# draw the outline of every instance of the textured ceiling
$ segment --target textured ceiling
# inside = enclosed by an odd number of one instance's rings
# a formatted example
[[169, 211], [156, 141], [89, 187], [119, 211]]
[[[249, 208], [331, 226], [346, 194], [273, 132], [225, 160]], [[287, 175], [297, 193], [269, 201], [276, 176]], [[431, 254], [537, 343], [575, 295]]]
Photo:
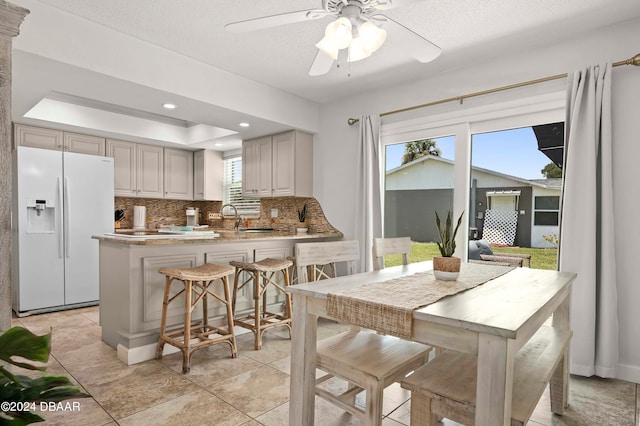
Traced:
[[222, 69], [317, 102], [326, 102], [398, 80], [406, 80], [455, 67], [465, 61], [501, 55], [513, 50], [542, 45], [591, 29], [640, 16], [639, 0], [396, 0], [398, 6], [384, 13], [442, 48], [443, 54], [432, 63], [419, 64], [389, 38], [383, 47], [369, 58], [341, 68], [334, 68], [325, 76], [309, 77], [307, 73], [316, 53], [315, 43], [322, 38], [324, 28], [331, 18], [292, 24], [240, 34], [226, 32], [223, 25], [232, 22], [292, 11], [321, 8], [321, 0], [103, 0], [40, 0], [49, 5], [94, 22]]
[[[141, 142], [226, 151], [238, 148], [242, 140], [294, 128], [318, 132], [318, 106], [357, 94], [442, 73], [473, 64], [544, 46], [599, 28], [640, 17], [640, 0], [383, 0], [396, 6], [382, 13], [439, 46], [443, 53], [430, 63], [418, 63], [390, 32], [383, 47], [368, 58], [339, 68], [334, 66], [326, 75], [311, 77], [307, 74], [317, 52], [316, 46], [332, 16], [245, 33], [232, 33], [223, 28], [229, 23], [296, 11], [322, 8], [322, 0], [13, 0], [15, 4], [31, 9], [13, 46], [12, 115], [14, 121]], [[180, 106], [170, 112], [160, 106], [169, 99]], [[243, 120], [252, 124], [247, 128], [238, 126]]]

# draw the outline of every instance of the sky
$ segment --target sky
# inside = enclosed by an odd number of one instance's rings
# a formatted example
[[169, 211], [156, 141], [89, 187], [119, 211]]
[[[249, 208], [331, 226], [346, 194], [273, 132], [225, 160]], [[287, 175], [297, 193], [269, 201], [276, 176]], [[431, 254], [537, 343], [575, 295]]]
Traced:
[[[544, 178], [540, 171], [551, 161], [537, 149], [537, 140], [531, 127], [520, 128], [481, 134], [473, 134], [472, 139], [472, 165], [525, 179], [539, 179]], [[404, 143], [388, 145], [386, 152], [387, 158], [386, 171], [401, 165], [401, 159], [404, 152]], [[454, 136], [435, 139], [443, 158], [455, 160]]]

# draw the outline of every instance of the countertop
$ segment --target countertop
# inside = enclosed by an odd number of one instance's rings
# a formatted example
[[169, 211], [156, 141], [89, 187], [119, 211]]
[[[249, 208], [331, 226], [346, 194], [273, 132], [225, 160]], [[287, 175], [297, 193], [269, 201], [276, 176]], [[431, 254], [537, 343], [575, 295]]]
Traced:
[[101, 241], [106, 241], [129, 245], [173, 245], [196, 244], [212, 244], [249, 241], [288, 240], [300, 240], [324, 238], [342, 238], [343, 234], [339, 231], [318, 233], [299, 233], [279, 232], [275, 231], [269, 232], [251, 232], [224, 230], [213, 230], [220, 236], [214, 236], [210, 234], [200, 235], [195, 234], [199, 231], [194, 231], [188, 235], [177, 235], [169, 234], [163, 237], [157, 235], [145, 236], [143, 235], [134, 237], [114, 234], [108, 235], [93, 235], [92, 238]]

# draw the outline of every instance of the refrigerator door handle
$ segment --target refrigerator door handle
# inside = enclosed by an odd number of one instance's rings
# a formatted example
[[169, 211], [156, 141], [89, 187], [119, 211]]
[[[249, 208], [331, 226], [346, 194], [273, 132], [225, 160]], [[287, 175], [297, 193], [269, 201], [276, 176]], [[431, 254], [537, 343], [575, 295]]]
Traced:
[[59, 225], [57, 234], [58, 238], [58, 257], [61, 258], [63, 257], [63, 248], [64, 244], [62, 232], [63, 228], [63, 215], [62, 204], [63, 192], [62, 181], [60, 177], [57, 178], [58, 194], [58, 198], [57, 203], [58, 207], [57, 209], [59, 213]]
[[69, 214], [70, 210], [69, 203], [69, 180], [65, 175], [64, 180], [64, 203], [63, 210], [64, 216], [64, 225], [63, 223], [64, 231], [64, 239], [65, 257], [69, 257], [70, 248], [69, 231]]

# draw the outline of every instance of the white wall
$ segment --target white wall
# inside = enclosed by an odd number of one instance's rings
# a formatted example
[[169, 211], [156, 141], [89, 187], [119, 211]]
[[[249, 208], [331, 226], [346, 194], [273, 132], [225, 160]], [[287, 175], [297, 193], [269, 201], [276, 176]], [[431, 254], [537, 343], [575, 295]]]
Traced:
[[[314, 152], [314, 192], [330, 222], [344, 233], [346, 239], [353, 238], [355, 214], [354, 163], [357, 150], [358, 126], [348, 126], [346, 118], [378, 113], [523, 81], [572, 71], [588, 65], [609, 60], [616, 61], [629, 58], [640, 51], [640, 20], [635, 20], [587, 34], [579, 39], [561, 41], [544, 49], [534, 50], [526, 49], [519, 55], [489, 58], [483, 63], [472, 64], [462, 69], [452, 69], [433, 78], [404, 85], [390, 86], [385, 89], [326, 105], [321, 108], [320, 133], [315, 137]], [[636, 249], [640, 228], [635, 225], [640, 202], [634, 187], [637, 181], [636, 169], [640, 153], [637, 124], [640, 107], [640, 68], [626, 66], [615, 69], [613, 77], [614, 187], [616, 223], [620, 334], [620, 360], [619, 377], [640, 383], [640, 342], [634, 329], [640, 321], [640, 286], [636, 285]], [[544, 92], [548, 86], [541, 85], [477, 99], [464, 103], [474, 105]], [[445, 106], [385, 117], [383, 123], [447, 110], [452, 111], [462, 108], [456, 102]], [[426, 71], [430, 64], [424, 64]]]

